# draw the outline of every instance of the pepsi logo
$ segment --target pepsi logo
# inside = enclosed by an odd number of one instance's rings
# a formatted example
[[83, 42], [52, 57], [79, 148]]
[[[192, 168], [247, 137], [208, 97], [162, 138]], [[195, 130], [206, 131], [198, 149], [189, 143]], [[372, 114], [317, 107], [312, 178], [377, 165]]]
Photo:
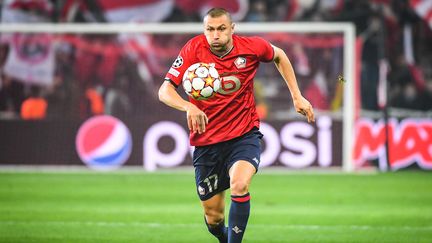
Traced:
[[113, 170], [118, 168], [124, 164], [128, 159], [131, 153], [132, 143], [130, 131], [122, 121], [114, 117], [106, 115], [94, 116], [83, 123], [79, 129], [76, 138], [76, 146], [77, 152], [81, 160], [90, 168], [98, 170]]

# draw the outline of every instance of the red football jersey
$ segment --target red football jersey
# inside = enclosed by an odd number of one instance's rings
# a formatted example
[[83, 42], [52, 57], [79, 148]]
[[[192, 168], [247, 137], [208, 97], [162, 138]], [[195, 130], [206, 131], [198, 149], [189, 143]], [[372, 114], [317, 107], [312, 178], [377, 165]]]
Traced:
[[194, 146], [200, 146], [212, 144], [229, 140], [240, 136], [252, 129], [254, 127], [259, 127], [259, 119], [256, 111], [253, 86], [253, 80], [259, 66], [259, 62], [268, 62], [273, 61], [274, 51], [270, 43], [259, 37], [245, 37], [233, 35], [233, 48], [226, 54], [222, 56], [218, 56], [211, 52], [210, 47], [206, 39], [205, 35], [200, 35], [191, 39], [182, 49], [179, 55], [168, 72], [165, 78], [170, 80], [177, 86], [181, 85], [183, 75], [189, 66], [195, 63], [200, 62], [214, 64], [221, 78], [222, 83], [222, 87], [216, 95], [206, 100], [196, 100], [190, 97], [190, 101], [194, 104], [207, 115], [209, 122], [204, 133], [200, 134], [190, 132], [190, 143]]

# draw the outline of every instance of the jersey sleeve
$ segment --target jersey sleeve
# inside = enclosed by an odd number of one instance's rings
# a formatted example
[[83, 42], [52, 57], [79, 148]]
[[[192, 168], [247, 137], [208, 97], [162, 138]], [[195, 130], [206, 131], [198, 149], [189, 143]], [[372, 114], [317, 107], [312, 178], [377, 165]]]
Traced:
[[164, 79], [169, 81], [176, 86], [178, 86], [181, 84], [183, 75], [187, 68], [194, 63], [193, 57], [192, 53], [196, 53], [194, 52], [193, 43], [191, 39], [189, 42], [184, 45], [179, 54], [168, 71]]
[[269, 42], [264, 39], [260, 37], [253, 37], [254, 45], [254, 50], [255, 50], [258, 57], [261, 62], [270, 62], [273, 60], [274, 56], [274, 50], [272, 46]]

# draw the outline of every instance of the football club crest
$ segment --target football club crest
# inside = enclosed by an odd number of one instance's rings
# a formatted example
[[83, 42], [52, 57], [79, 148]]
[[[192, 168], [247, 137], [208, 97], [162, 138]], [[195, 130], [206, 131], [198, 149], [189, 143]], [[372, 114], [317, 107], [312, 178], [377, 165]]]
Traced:
[[198, 187], [198, 191], [200, 195], [205, 195], [205, 189], [203, 187], [199, 186]]
[[246, 66], [246, 58], [242, 57], [238, 57], [234, 62], [236, 66], [238, 69], [245, 68]]

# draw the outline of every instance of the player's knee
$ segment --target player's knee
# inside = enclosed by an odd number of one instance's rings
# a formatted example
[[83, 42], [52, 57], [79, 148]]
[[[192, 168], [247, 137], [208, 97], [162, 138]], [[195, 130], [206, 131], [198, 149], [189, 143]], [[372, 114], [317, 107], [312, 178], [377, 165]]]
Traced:
[[236, 179], [232, 179], [230, 183], [231, 193], [231, 195], [235, 195], [237, 196], [246, 194], [248, 192], [248, 188], [249, 186], [246, 180]]
[[223, 221], [224, 219], [224, 213], [219, 210], [210, 209], [206, 209], [205, 211], [205, 215], [207, 223], [207, 224], [212, 225], [216, 225]]

